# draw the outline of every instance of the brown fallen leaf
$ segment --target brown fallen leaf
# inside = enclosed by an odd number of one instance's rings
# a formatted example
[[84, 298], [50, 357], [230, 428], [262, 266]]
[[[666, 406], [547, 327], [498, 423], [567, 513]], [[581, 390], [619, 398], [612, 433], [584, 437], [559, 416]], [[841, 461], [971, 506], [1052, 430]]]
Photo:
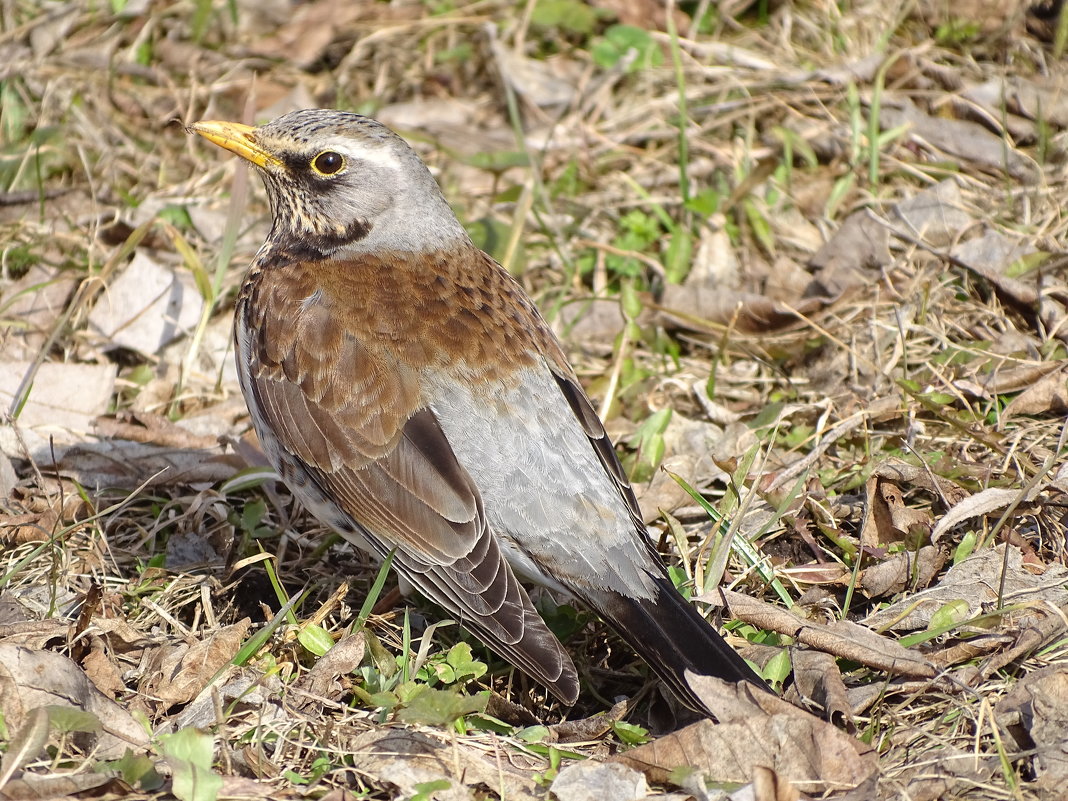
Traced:
[[55, 705], [78, 708], [94, 715], [102, 723], [99, 732], [81, 735], [89, 741], [83, 746], [94, 749], [99, 759], [117, 759], [129, 748], [137, 750], [148, 745], [149, 736], [127, 710], [101, 693], [89, 680], [78, 665], [63, 655], [49, 651], [36, 651], [20, 646], [0, 643], [0, 712], [9, 728], [19, 728], [36, 707]]
[[6, 322], [0, 337], [0, 343], [7, 358], [14, 360], [33, 360], [47, 340], [48, 332], [57, 322], [78, 282], [69, 272], [35, 263], [23, 277], [3, 289], [3, 316]]
[[1015, 398], [1007, 404], [1002, 415], [1007, 418], [1017, 415], [1062, 415], [1068, 411], [1068, 364], [1062, 364], [1061, 369], [1046, 375], [1028, 387]]
[[1068, 127], [1068, 79], [1063, 75], [1053, 73], [1048, 75], [995, 77], [984, 83], [969, 87], [961, 93], [964, 98], [984, 106], [991, 117], [1000, 118], [1006, 110], [1030, 119], [1063, 128]]
[[988, 397], [1019, 392], [1033, 385], [1051, 372], [1061, 371], [1066, 367], [1062, 361], [1045, 361], [1021, 365], [1004, 369], [995, 369], [979, 381], [980, 385]]
[[910, 801], [942, 801], [949, 798], [959, 798], [971, 788], [986, 785], [1000, 768], [996, 757], [980, 757], [973, 753], [944, 745], [919, 765], [910, 765], [896, 777], [895, 784], [902, 785], [899, 798], [906, 798]]
[[[0, 450], [18, 459], [30, 457], [42, 464], [51, 464], [54, 454], [62, 454], [68, 444], [84, 440], [91, 427], [91, 421], [104, 412], [111, 400], [118, 366], [111, 364], [43, 363], [34, 371], [32, 362], [0, 362], [0, 408], [10, 409], [16, 394], [25, 389], [26, 400], [15, 424], [0, 425]], [[78, 387], [78, 392], [71, 392], [71, 387]]]
[[251, 619], [246, 617], [234, 624], [212, 631], [201, 639], [157, 649], [152, 658], [152, 665], [146, 670], [145, 679], [138, 691], [157, 699], [162, 710], [178, 704], [184, 704], [196, 697], [218, 671], [229, 663], [240, 647], [251, 625]]
[[810, 260], [808, 265], [813, 275], [812, 282], [806, 291], [807, 295], [819, 297], [836, 298], [849, 289], [866, 285], [880, 278], [882, 270], [892, 262], [889, 246], [889, 230], [866, 210], [849, 215], [834, 234]]
[[1030, 502], [1046, 489], [1046, 485], [1042, 483], [1020, 489], [989, 487], [964, 498], [957, 503], [941, 517], [931, 533], [931, 542], [937, 544], [947, 532], [963, 521], [1001, 511], [1011, 506], [1017, 506]]
[[143, 486], [151, 487], [218, 483], [231, 478], [245, 464], [240, 457], [209, 450], [193, 450], [144, 444], [122, 440], [106, 440], [98, 442], [86, 442], [70, 447], [58, 461], [58, 467], [64, 476], [74, 479], [86, 486], [133, 489]]
[[594, 760], [585, 760], [567, 766], [561, 770], [550, 786], [551, 793], [560, 801], [599, 801], [603, 799], [641, 799], [648, 795], [648, 786], [645, 776], [639, 771], [618, 762], [601, 762]]
[[47, 709], [42, 706], [34, 709], [27, 715], [19, 727], [10, 733], [6, 751], [0, 759], [0, 795], [7, 798], [4, 788], [15, 773], [37, 758], [47, 743], [49, 731], [49, 718]]
[[191, 272], [175, 270], [158, 262], [146, 249], [138, 249], [129, 265], [109, 281], [106, 291], [99, 295], [88, 317], [89, 331], [98, 338], [101, 349], [108, 350], [123, 347], [149, 355], [157, 353], [167, 343], [191, 331], [197, 324], [204, 306], [204, 297], [198, 292]]
[[6, 801], [45, 801], [49, 799], [60, 799], [74, 798], [98, 789], [112, 781], [110, 776], [83, 771], [70, 773], [52, 772], [46, 775], [31, 773], [25, 773], [19, 778], [7, 783], [1, 795]]
[[855, 730], [851, 708], [846, 692], [846, 687], [832, 655], [806, 649], [796, 649], [791, 653], [794, 682], [790, 690], [796, 692], [798, 705], [808, 709], [823, 709], [823, 718], [838, 727], [851, 732]]
[[809, 314], [825, 305], [827, 301], [818, 299], [803, 299], [792, 306], [750, 292], [724, 290], [710, 287], [689, 288], [678, 285], [667, 285], [659, 305], [650, 305], [660, 312], [659, 321], [669, 328], [683, 328], [701, 331], [711, 331], [728, 324], [744, 333], [766, 333], [795, 325], [799, 322], [798, 313]]
[[493, 745], [489, 751], [481, 744], [473, 745], [465, 739], [449, 737], [446, 733], [437, 734], [384, 727], [380, 727], [354, 738], [349, 747], [353, 769], [373, 781], [387, 782], [396, 786], [400, 797], [409, 797], [418, 791], [418, 785], [431, 781], [447, 781], [453, 789], [449, 798], [471, 798], [464, 788], [485, 785], [491, 792], [514, 801], [532, 801], [545, 798], [545, 793], [537, 785], [533, 772], [522, 770], [516, 766], [512, 753], [497, 753], [498, 745]]
[[858, 586], [867, 598], [878, 598], [891, 596], [909, 589], [913, 590], [927, 587], [939, 574], [948, 556], [946, 552], [936, 546], [926, 545], [916, 552], [906, 551], [892, 554], [881, 561], [862, 570], [859, 577]]
[[935, 586], [920, 591], [869, 615], [862, 621], [864, 625], [878, 630], [909, 631], [926, 628], [934, 614], [950, 602], [963, 601], [968, 605], [961, 617], [977, 616], [987, 610], [990, 604], [997, 603], [1001, 591], [1004, 604], [1025, 603], [1050, 605], [1057, 608], [1068, 608], [1068, 569], [1059, 565], [1051, 565], [1040, 575], [1036, 576], [1025, 567], [1019, 550], [1011, 546], [1000, 545], [976, 553], [950, 568]]
[[867, 513], [861, 532], [861, 543], [872, 548], [900, 542], [919, 543], [927, 540], [933, 525], [933, 518], [928, 510], [910, 508], [905, 504], [902, 490], [893, 482], [873, 475], [866, 483]]
[[[272, 58], [284, 52], [288, 63], [300, 68], [308, 68], [321, 59], [329, 46], [343, 38], [355, 39], [357, 35], [356, 23], [362, 21], [381, 25], [400, 24], [413, 19], [414, 9], [404, 5], [384, 5], [368, 0], [316, 0], [309, 3], [297, 5], [284, 25], [271, 29], [271, 34], [251, 43], [250, 47], [253, 52]], [[260, 11], [258, 3], [255, 12], [248, 13], [254, 17]]]
[[1015, 743], [1019, 751], [1033, 751], [1033, 768], [1040, 784], [1048, 788], [1063, 787], [1068, 780], [1068, 753], [1064, 750], [1068, 739], [1068, 670], [1064, 666], [1054, 665], [1026, 675], [996, 704], [994, 711], [998, 725]]
[[753, 796], [754, 801], [798, 801], [801, 797], [800, 791], [773, 770], [765, 766], [757, 766], [755, 770], [752, 784]]
[[1068, 606], [1054, 610], [1038, 604], [1023, 614], [1015, 616], [1011, 619], [1011, 625], [1004, 627], [1013, 638], [1011, 645], [988, 659], [978, 667], [982, 676], [989, 677], [1012, 663], [1027, 656], [1062, 636], [1068, 628]]
[[99, 416], [94, 422], [94, 427], [99, 435], [116, 439], [121, 439], [175, 448], [212, 450], [218, 447], [218, 441], [216, 437], [197, 435], [161, 415], [144, 412], [133, 414], [123, 414], [117, 417]]
[[112, 698], [128, 690], [122, 677], [122, 672], [117, 664], [108, 654], [102, 645], [100, 638], [95, 638], [94, 644], [81, 662], [86, 675], [101, 692]]
[[893, 481], [901, 485], [905, 485], [925, 490], [933, 494], [949, 506], [966, 497], [970, 493], [952, 481], [934, 474], [923, 466], [910, 464], [898, 458], [890, 458], [881, 462], [873, 471], [873, 475]]
[[810, 714], [776, 697], [712, 678], [687, 672], [687, 679], [708, 705], [723, 714], [718, 723], [705, 719], [614, 758], [642, 772], [653, 782], [665, 782], [677, 768], [691, 768], [718, 782], [745, 783], [751, 781], [758, 768], [768, 768], [800, 790], [815, 794], [857, 787], [878, 769], [877, 755], [874, 749]]
[[[1003, 139], [976, 122], [930, 116], [905, 97], [899, 96], [892, 99], [886, 98], [880, 110], [879, 124], [886, 130], [905, 126], [910, 140], [932, 151], [935, 157], [948, 157], [971, 164], [980, 169], [995, 173], [1006, 173], [1014, 178], [1033, 180], [1038, 171], [1036, 163]], [[956, 227], [945, 227], [953, 239], [964, 229], [964, 225]], [[948, 244], [949, 239], [929, 237], [925, 239], [932, 244]], [[921, 234], [925, 233], [923, 227], [917, 227]]]
[[366, 637], [362, 630], [344, 636], [325, 654], [317, 660], [310, 670], [297, 681], [293, 688], [307, 694], [302, 706], [306, 707], [322, 697], [335, 698], [342, 688], [336, 680], [341, 676], [354, 672], [362, 662], [366, 651]]

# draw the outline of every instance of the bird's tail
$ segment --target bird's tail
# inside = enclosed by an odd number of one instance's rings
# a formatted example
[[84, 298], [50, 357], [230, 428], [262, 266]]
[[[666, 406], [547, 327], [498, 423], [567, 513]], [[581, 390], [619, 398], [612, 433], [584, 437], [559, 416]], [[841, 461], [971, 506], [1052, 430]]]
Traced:
[[656, 578], [658, 596], [653, 599], [638, 599], [607, 591], [587, 600], [594, 609], [640, 654], [686, 705], [705, 715], [712, 714], [685, 680], [685, 670], [733, 682], [746, 681], [766, 691], [772, 691], [742, 657], [729, 646], [697, 609], [679, 594], [667, 579]]

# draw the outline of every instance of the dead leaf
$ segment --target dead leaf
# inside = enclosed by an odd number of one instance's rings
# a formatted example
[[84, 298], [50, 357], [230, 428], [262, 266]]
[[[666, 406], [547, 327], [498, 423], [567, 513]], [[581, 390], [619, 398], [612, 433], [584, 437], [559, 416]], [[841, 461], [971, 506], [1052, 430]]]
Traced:
[[969, 210], [965, 208], [959, 185], [952, 179], [947, 179], [901, 201], [893, 207], [891, 219], [903, 225], [909, 235], [934, 247], [942, 247], [956, 242], [959, 238], [976, 221]]
[[[0, 424], [0, 449], [11, 457], [21, 459], [27, 458], [21, 443], [25, 443], [30, 457], [42, 464], [52, 463], [53, 454], [62, 455], [68, 444], [84, 440], [89, 433], [94, 419], [105, 412], [111, 400], [118, 367], [113, 364], [46, 363], [41, 364], [33, 376], [27, 397], [14, 426]], [[0, 409], [6, 411], [11, 405], [16, 392], [28, 376], [33, 366], [30, 362], [0, 362]], [[72, 392], [71, 387], [78, 387], [78, 392]]]
[[403, 798], [412, 795], [423, 782], [446, 780], [450, 785], [450, 789], [436, 791], [435, 798], [444, 801], [474, 798], [470, 788], [484, 783], [493, 793], [513, 801], [532, 801], [544, 798], [544, 791], [538, 788], [532, 772], [518, 769], [513, 753], [496, 753], [501, 745], [493, 745], [489, 751], [481, 746], [473, 746], [467, 740], [421, 732], [381, 727], [356, 737], [350, 748], [352, 768], [373, 780], [394, 784]]
[[234, 624], [212, 631], [199, 640], [195, 638], [192, 642], [160, 647], [154, 656], [153, 664], [139, 690], [142, 694], [154, 696], [164, 710], [172, 706], [186, 703], [196, 697], [218, 671], [229, 663], [240, 647], [251, 625], [251, 619], [247, 617]]
[[[10, 733], [7, 749], [0, 759], [0, 794], [2, 794], [5, 786], [15, 773], [37, 758], [47, 743], [49, 731], [49, 717], [47, 709], [41, 705], [28, 713], [20, 726]], [[7, 793], [2, 796], [8, 798]]]
[[926, 545], [916, 552], [906, 551], [893, 554], [875, 564], [863, 569], [859, 577], [858, 585], [866, 597], [872, 598], [886, 597], [909, 590], [921, 589], [928, 586], [938, 575], [945, 563], [947, 555], [944, 551], [934, 546]]
[[1001, 118], [1005, 109], [1030, 119], [1063, 128], [1068, 127], [1068, 83], [1063, 75], [1052, 73], [1047, 75], [1024, 76], [1020, 75], [994, 78], [984, 83], [967, 88], [961, 95], [967, 99], [983, 105], [992, 118]]
[[56, 772], [45, 775], [30, 773], [24, 773], [21, 777], [10, 782], [4, 787], [3, 798], [7, 801], [44, 801], [48, 799], [59, 799], [74, 798], [103, 786], [112, 781], [111, 777], [102, 774], [82, 771], [68, 773]]
[[936, 543], [952, 528], [965, 520], [1003, 510], [1010, 505], [1028, 500], [1036, 496], [1044, 488], [1035, 486], [1029, 492], [1021, 489], [1012, 489], [989, 487], [963, 499], [946, 512], [938, 522], [931, 534], [931, 543]]
[[561, 770], [550, 786], [551, 792], [561, 801], [604, 801], [604, 799], [615, 799], [633, 801], [644, 798], [649, 790], [645, 776], [640, 772], [618, 762], [600, 762], [593, 760], [586, 760], [569, 765]]
[[20, 279], [4, 289], [0, 303], [5, 324], [0, 331], [0, 346], [8, 359], [17, 361], [34, 359], [45, 343], [50, 329], [56, 324], [78, 282], [68, 272], [36, 264]]
[[100, 644], [100, 638], [95, 638], [97, 641], [81, 662], [87, 676], [100, 691], [109, 697], [114, 697], [128, 690], [122, 678], [122, 672], [119, 667]]
[[891, 480], [903, 485], [913, 486], [927, 491], [951, 505], [967, 497], [968, 492], [951, 480], [936, 475], [923, 466], [910, 464], [898, 458], [890, 458], [881, 462], [873, 471], [873, 475]]
[[992, 280], [1003, 278], [1013, 265], [1021, 259], [1036, 252], [1034, 247], [995, 231], [985, 231], [982, 235], [955, 244], [950, 251], [952, 256], [965, 264], [971, 269]]
[[281, 719], [292, 720], [291, 713], [283, 711], [280, 703], [284, 689], [278, 675], [273, 673], [266, 674], [254, 668], [233, 666], [228, 668], [224, 678], [206, 687], [176, 715], [168, 716], [155, 731], [156, 735], [170, 733], [189, 727], [208, 728], [218, 723], [217, 704], [221, 704], [233, 714], [254, 709], [257, 720], [264, 724]]
[[715, 331], [716, 327], [730, 324], [743, 333], [766, 333], [793, 325], [798, 322], [798, 313], [810, 314], [825, 304], [817, 299], [803, 299], [791, 306], [754, 293], [704, 286], [694, 288], [670, 284], [665, 286], [661, 300], [657, 307], [663, 325], [673, 328], [681, 327], [701, 331]]
[[856, 787], [877, 769], [877, 755], [873, 749], [832, 726], [774, 696], [708, 677], [687, 672], [687, 680], [705, 702], [723, 714], [718, 723], [706, 719], [622, 754], [616, 760], [642, 771], [653, 782], [665, 782], [676, 768], [690, 767], [716, 782], [746, 783], [752, 779], [757, 768], [770, 768], [797, 788], [810, 793], [819, 793]]
[[1061, 637], [1068, 628], [1068, 616], [1066, 608], [1053, 609], [1043, 605], [1035, 605], [1022, 614], [1011, 615], [1003, 628], [1010, 634], [1008, 647], [989, 657], [980, 665], [979, 670], [982, 677], [988, 677]]
[[813, 275], [812, 282], [805, 291], [806, 296], [837, 298], [844, 292], [854, 287], [866, 285], [879, 278], [882, 270], [892, 263], [889, 247], [889, 230], [866, 210], [849, 215], [833, 235], [809, 261], [808, 266]]
[[867, 546], [877, 547], [900, 542], [919, 543], [927, 540], [934, 520], [929, 512], [921, 509], [912, 509], [906, 505], [900, 488], [892, 482], [874, 475], [866, 483], [867, 506], [868, 514], [861, 531], [861, 543]]
[[622, 700], [613, 705], [611, 709], [589, 717], [563, 721], [549, 726], [549, 736], [548, 741], [561, 743], [585, 741], [593, 741], [602, 737], [612, 729], [614, 723], [624, 719], [629, 709], [629, 704], [627, 700]]
[[838, 727], [854, 731], [852, 711], [846, 692], [846, 688], [833, 656], [828, 654], [806, 649], [794, 649], [791, 654], [794, 681], [791, 690], [796, 692], [803, 708], [823, 710], [823, 718]]
[[340, 685], [336, 681], [338, 677], [355, 672], [363, 660], [366, 650], [366, 640], [363, 630], [343, 636], [326, 654], [317, 660], [309, 672], [300, 678], [294, 687], [312, 697], [307, 699], [310, 703], [318, 698], [336, 698], [341, 689]]
[[1048, 374], [1027, 388], [1006, 405], [1002, 415], [1007, 418], [1017, 415], [1043, 415], [1047, 414], [1064, 415], [1068, 410], [1068, 364], [1063, 364], [1059, 370]]
[[663, 436], [666, 455], [661, 464], [663, 469], [657, 470], [647, 484], [638, 484], [635, 488], [644, 519], [648, 522], [655, 520], [663, 512], [671, 513], [681, 507], [693, 505], [693, 499], [671, 476], [669, 472], [685, 477], [692, 485], [701, 486], [720, 480], [726, 480], [726, 474], [716, 464], [710, 453], [723, 434], [719, 427], [703, 421], [689, 419], [678, 413], [674, 413]]
[[949, 569], [938, 584], [873, 613], [862, 621], [864, 625], [876, 629], [890, 629], [896, 631], [909, 631], [926, 628], [933, 614], [951, 601], [965, 601], [968, 606], [967, 616], [980, 615], [990, 603], [997, 603], [999, 590], [1004, 582], [1004, 603], [1047, 603], [1059, 608], [1068, 607], [1068, 569], [1060, 565], [1050, 565], [1042, 576], [1037, 576], [1025, 569], [1020, 551], [1012, 546], [1000, 545], [976, 553]]
[[569, 342], [573, 342], [587, 349], [592, 345], [604, 347], [610, 349], [626, 325], [626, 320], [617, 299], [590, 298], [584, 301], [570, 303], [562, 307], [554, 322], [554, 328]]
[[998, 725], [1014, 740], [1019, 751], [1033, 751], [1034, 772], [1042, 785], [1048, 788], [1063, 787], [1068, 780], [1068, 754], [1065, 749], [1068, 738], [1068, 669], [1055, 665], [1025, 675], [996, 705], [994, 711]]
[[1005, 369], [995, 369], [981, 379], [980, 383], [982, 388], [988, 396], [1008, 394], [1025, 390], [1050, 373], [1068, 368], [1068, 363], [1061, 361], [1031, 363]]
[[896, 779], [904, 785], [898, 797], [916, 801], [940, 801], [951, 798], [960, 798], [972, 788], [987, 785], [1000, 766], [996, 757], [978, 756], [974, 753], [945, 745], [919, 764], [908, 766]]
[[143, 486], [161, 486], [211, 484], [227, 480], [246, 465], [240, 457], [217, 452], [150, 445], [120, 440], [106, 440], [98, 442], [86, 442], [66, 449], [57, 465], [63, 475], [74, 479], [84, 486], [132, 489]]
[[491, 25], [491, 48], [502, 77], [517, 93], [537, 107], [561, 107], [569, 105], [577, 95], [576, 85], [581, 68], [578, 63], [562, 56], [557, 56], [542, 60], [529, 58], [505, 45], [495, 36], [496, 28]]
[[[906, 98], [900, 96], [892, 99], [884, 98], [880, 113], [880, 124], [885, 131], [905, 125], [908, 139], [932, 151], [934, 157], [969, 162], [977, 168], [996, 173], [1005, 173], [1014, 178], [1032, 181], [1038, 172], [1036, 164], [1012, 145], [980, 124], [967, 120], [931, 117]], [[948, 244], [966, 225], [955, 227], [952, 237], [939, 240], [926, 237], [925, 241], [935, 245]], [[916, 228], [923, 233], [924, 228]]]
[[[355, 39], [357, 35], [356, 23], [362, 21], [385, 25], [400, 23], [413, 18], [412, 9], [403, 6], [383, 5], [375, 2], [344, 0], [317, 0], [288, 9], [287, 17], [279, 27], [266, 29], [272, 34], [251, 43], [251, 50], [270, 59], [283, 52], [288, 62], [299, 68], [307, 69], [323, 58], [328, 46], [343, 38]], [[241, 16], [261, 16], [261, 3], [258, 2]]]
[[640, 27], [645, 30], [656, 31], [667, 31], [667, 11], [670, 7], [676, 30], [685, 31], [691, 19], [678, 7], [668, 6], [658, 0], [592, 0], [591, 5], [617, 17], [620, 23]]
[[97, 418], [94, 424], [98, 433], [102, 436], [181, 449], [212, 449], [218, 446], [217, 437], [196, 435], [183, 426], [176, 423], [161, 415], [143, 411], [138, 411], [131, 414], [125, 413], [117, 417], [104, 416]]
[[104, 350], [123, 347], [148, 355], [156, 354], [164, 345], [192, 330], [199, 320], [203, 309], [204, 301], [190, 273], [164, 267], [142, 250], [138, 250], [129, 264], [108, 286], [105, 292], [101, 293], [89, 315], [89, 325], [103, 340]]
[[78, 736], [93, 742], [84, 743], [89, 748], [94, 748], [99, 759], [116, 759], [129, 748], [138, 749], [148, 746], [149, 738], [143, 727], [121, 706], [105, 696], [91, 683], [78, 665], [66, 657], [50, 651], [36, 651], [20, 646], [0, 643], [0, 711], [9, 727], [20, 727], [28, 714], [37, 707], [52, 705], [73, 707], [90, 713], [101, 721], [101, 729], [95, 733], [84, 733]]

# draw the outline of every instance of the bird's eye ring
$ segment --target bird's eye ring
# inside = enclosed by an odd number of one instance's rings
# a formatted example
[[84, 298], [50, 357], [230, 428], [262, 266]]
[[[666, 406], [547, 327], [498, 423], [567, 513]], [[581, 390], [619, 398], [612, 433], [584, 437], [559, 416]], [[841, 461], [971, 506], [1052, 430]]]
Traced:
[[334, 175], [341, 171], [345, 164], [344, 156], [334, 151], [323, 151], [314, 158], [311, 163], [312, 168], [316, 173], [326, 176]]

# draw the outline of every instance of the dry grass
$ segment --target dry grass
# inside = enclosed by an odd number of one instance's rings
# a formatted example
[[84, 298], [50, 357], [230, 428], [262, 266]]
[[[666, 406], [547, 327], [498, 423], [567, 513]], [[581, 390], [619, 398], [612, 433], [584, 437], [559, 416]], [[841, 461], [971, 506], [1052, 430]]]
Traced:
[[[686, 455], [682, 476], [733, 517], [808, 615], [862, 617], [890, 600], [849, 591], [858, 552], [867, 567], [930, 542], [931, 529], [956, 501], [990, 487], [1033, 492], [1019, 503], [960, 521], [936, 543], [945, 555], [1007, 543], [1037, 566], [1065, 565], [1064, 456], [1064, 380], [1022, 410], [1012, 402], [1065, 360], [1065, 104], [1055, 92], [1032, 120], [1010, 108], [990, 119], [968, 90], [999, 78], [1039, 82], [1063, 78], [1063, 67], [1024, 6], [973, 31], [967, 15], [937, 19], [932, 3], [774, 4], [766, 19], [746, 7], [698, 32], [680, 12], [679, 71], [672, 68], [670, 35], [653, 34], [663, 62], [631, 73], [599, 67], [590, 55], [607, 22], [588, 34], [530, 20], [530, 8], [500, 0], [452, 3], [212, 4], [199, 1], [129, 5], [117, 16], [106, 4], [3, 4], [0, 39], [0, 202], [2, 360], [118, 365], [109, 415], [167, 454], [133, 451], [126, 469], [68, 452], [55, 464], [13, 452], [19, 481], [0, 518], [0, 591], [31, 619], [59, 621], [75, 635], [54, 636], [38, 645], [81, 658], [97, 651], [115, 666], [105, 692], [158, 727], [180, 726], [187, 700], [168, 705], [155, 695], [153, 649], [201, 639], [249, 616], [255, 632], [291, 597], [310, 587], [293, 620], [305, 622], [323, 605], [321, 627], [338, 636], [357, 616], [378, 568], [332, 540], [271, 483], [238, 488], [226, 480], [254, 459], [227, 349], [232, 294], [266, 230], [267, 212], [259, 185], [235, 183], [235, 163], [183, 133], [181, 123], [202, 119], [258, 119], [308, 104], [378, 112], [416, 143], [463, 219], [497, 235], [489, 246], [557, 320], [582, 378], [604, 408], [630, 468], [653, 476], [642, 505], [671, 511], [683, 534], [663, 536], [668, 559], [688, 577], [708, 575], [714, 526], [628, 439], [659, 409], [702, 423], [698, 443], [667, 431], [667, 456]], [[232, 706], [223, 692], [214, 722], [218, 773], [264, 780], [258, 792], [289, 798], [342, 786], [371, 799], [393, 797], [397, 774], [352, 761], [392, 717], [354, 693], [361, 676], [344, 675], [331, 696], [307, 707], [293, 687], [315, 662], [285, 621], [233, 681], [262, 699]], [[893, 684], [854, 718], [857, 731], [880, 752], [879, 798], [936, 797], [916, 777], [953, 774], [946, 753], [972, 757], [939, 798], [1040, 798], [1033, 761], [998, 729], [994, 707], [1025, 675], [1068, 659], [1063, 629], [1032, 653], [976, 677], [968, 688]], [[122, 270], [134, 245], [164, 265], [217, 282], [201, 332], [151, 354], [115, 349], [88, 324], [88, 312]], [[580, 706], [568, 713], [478, 647], [491, 672], [467, 688], [489, 687], [548, 721], [594, 715], [620, 694], [638, 698], [634, 721], [657, 720], [645, 669], [598, 624], [565, 610], [555, 616], [587, 680]], [[953, 155], [912, 128], [869, 126], [874, 109], [909, 100], [934, 120], [984, 119], [986, 132], [1007, 128], [1002, 147], [1029, 162], [1014, 174], [975, 155]], [[552, 777], [553, 747], [523, 740], [521, 708], [491, 707], [510, 723], [496, 731], [477, 714], [464, 727], [430, 726], [425, 737]], [[949, 176], [960, 187], [960, 223], [934, 243], [895, 216], [894, 207]], [[1041, 257], [1018, 265], [1017, 284], [946, 256], [952, 245], [985, 231], [1004, 234]], [[866, 209], [894, 228], [881, 264], [862, 263], [856, 241], [818, 270], [811, 258], [852, 213]], [[432, 610], [394, 606], [368, 623], [387, 655], [419, 650]], [[933, 479], [890, 482], [914, 526], [906, 531], [871, 519], [875, 476], [889, 460], [903, 460]], [[48, 280], [71, 279], [76, 290], [31, 324], [10, 311], [30, 269]], [[690, 238], [695, 273], [673, 294], [671, 238]], [[727, 572], [748, 594], [775, 599], [767, 584], [735, 553]], [[625, 747], [609, 730], [560, 748], [598, 757]], [[851, 688], [890, 681], [880, 670], [844, 663]], [[448, 626], [432, 632], [431, 658], [465, 638]], [[838, 566], [841, 580], [810, 582], [798, 568]], [[70, 743], [55, 759], [66, 767], [96, 764]], [[538, 107], [528, 99], [538, 88], [563, 92], [557, 105]], [[677, 135], [680, 83], [688, 111], [685, 141]], [[364, 666], [373, 673], [389, 662], [373, 643]], [[508, 796], [501, 784], [483, 781], [475, 798]], [[96, 620], [73, 624], [92, 591]], [[144, 483], [166, 457], [182, 467]], [[99, 620], [123, 621], [127, 628], [102, 635]], [[932, 641], [942, 647], [963, 637], [952, 630]], [[272, 586], [268, 562], [273, 561], [285, 593]]]

